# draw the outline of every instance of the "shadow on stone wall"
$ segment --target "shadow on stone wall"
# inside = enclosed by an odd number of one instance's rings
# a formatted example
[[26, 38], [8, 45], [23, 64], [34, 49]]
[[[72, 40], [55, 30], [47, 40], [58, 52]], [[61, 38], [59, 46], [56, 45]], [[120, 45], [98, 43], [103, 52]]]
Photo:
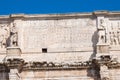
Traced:
[[90, 60], [94, 58], [93, 57], [97, 56], [96, 55], [96, 45], [98, 41], [98, 32], [96, 30], [92, 36], [91, 42], [92, 41], [93, 53], [90, 57]]
[[[97, 46], [96, 46], [98, 42], [98, 31], [96, 30], [92, 36], [91, 42], [92, 40], [93, 53], [90, 57], [90, 61], [91, 60], [95, 57], [96, 57], [97, 50]], [[95, 67], [94, 63], [93, 65], [92, 63], [92, 67], [93, 68], [88, 68], [87, 71], [88, 74], [86, 75], [95, 79], [93, 80], [100, 80], [99, 67], [97, 70], [94, 68], [93, 67]]]
[[95, 80], [100, 80], [100, 79], [99, 69], [97, 70], [93, 68], [88, 68], [87, 71], [87, 76], [93, 78]]

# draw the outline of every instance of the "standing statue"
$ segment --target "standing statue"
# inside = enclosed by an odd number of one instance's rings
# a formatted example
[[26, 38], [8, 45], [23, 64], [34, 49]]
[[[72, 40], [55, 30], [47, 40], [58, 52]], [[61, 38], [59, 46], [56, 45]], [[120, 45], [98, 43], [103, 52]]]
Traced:
[[10, 41], [10, 45], [13, 46], [18, 46], [18, 33], [14, 22], [13, 25], [12, 24], [10, 35], [11, 33]]
[[100, 22], [100, 26], [98, 28], [99, 42], [100, 43], [105, 43], [106, 42], [106, 38], [105, 31], [106, 33], [105, 29], [105, 25], [106, 26], [103, 19], [101, 19]]
[[0, 27], [0, 48], [4, 48], [8, 45], [6, 43], [9, 36], [9, 32], [10, 34], [8, 25], [6, 26], [7, 25], [3, 25], [1, 26]]

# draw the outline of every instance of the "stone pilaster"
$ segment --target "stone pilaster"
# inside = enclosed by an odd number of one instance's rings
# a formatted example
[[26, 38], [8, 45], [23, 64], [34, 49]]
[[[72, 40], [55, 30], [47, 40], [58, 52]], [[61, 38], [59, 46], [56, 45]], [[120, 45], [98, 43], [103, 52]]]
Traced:
[[9, 80], [21, 80], [20, 74], [19, 73], [17, 69], [10, 69], [9, 78]]
[[100, 68], [100, 72], [101, 80], [109, 80], [110, 75], [109, 77], [109, 71], [107, 66], [105, 65], [101, 65]]

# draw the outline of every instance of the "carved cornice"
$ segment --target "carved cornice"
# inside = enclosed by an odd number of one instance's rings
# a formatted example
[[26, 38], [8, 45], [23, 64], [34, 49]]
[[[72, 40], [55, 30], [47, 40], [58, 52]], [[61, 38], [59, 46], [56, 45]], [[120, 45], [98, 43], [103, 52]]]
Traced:
[[19, 73], [20, 72], [24, 64], [24, 60], [19, 58], [10, 59], [12, 58], [8, 59], [7, 60], [7, 61], [3, 63], [9, 68], [7, 69], [15, 69], [13, 68], [18, 69]]
[[71, 70], [86, 69], [91, 68], [92, 64], [91, 61], [83, 62], [79, 62], [71, 63], [67, 64], [69, 63], [61, 63], [47, 62], [24, 62], [24, 60], [19, 58], [14, 58], [16, 59], [7, 59], [7, 62], [6, 60], [5, 65], [10, 69], [14, 69], [14, 68], [18, 69], [19, 73], [20, 72], [23, 70]]
[[84, 63], [81, 62], [68, 64], [66, 63], [67, 64], [63, 63], [57, 63], [49, 62], [51, 63], [43, 62], [33, 62], [31, 63], [25, 63], [24, 67], [23, 65], [23, 70], [73, 70], [82, 69], [86, 69], [91, 67], [91, 62], [82, 62]]
[[12, 59], [7, 59], [7, 61], [3, 63], [0, 64], [0, 71], [9, 71], [9, 69], [18, 69], [19, 72], [29, 70], [41, 70], [39, 71], [43, 70], [47, 71], [45, 70], [79, 70], [91, 68], [98, 70], [99, 70], [100, 65], [104, 65], [108, 66], [109, 69], [120, 68], [120, 63], [119, 63], [115, 61], [111, 61], [113, 60], [106, 58], [108, 59], [104, 58], [104, 59], [102, 58], [99, 60], [94, 59], [93, 61], [80, 62], [68, 63], [62, 63], [46, 62], [24, 62], [24, 60], [19, 58], [16, 58]]
[[93, 64], [96, 64], [98, 68], [99, 67], [102, 65], [106, 65], [109, 69], [113, 69], [120, 68], [120, 63], [118, 61], [114, 60], [113, 61], [109, 55], [106, 56], [104, 55], [99, 58], [101, 59], [95, 59], [93, 60]]

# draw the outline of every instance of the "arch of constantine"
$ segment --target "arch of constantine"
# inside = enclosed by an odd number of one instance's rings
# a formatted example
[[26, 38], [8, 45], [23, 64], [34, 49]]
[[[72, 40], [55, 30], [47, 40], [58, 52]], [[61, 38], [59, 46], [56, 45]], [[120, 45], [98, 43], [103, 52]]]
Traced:
[[120, 72], [120, 12], [97, 11], [93, 12], [87, 13], [53, 14], [32, 14], [34, 15], [26, 14], [21, 14], [1, 15], [0, 18], [0, 80], [120, 80], [120, 76], [119, 78]]

